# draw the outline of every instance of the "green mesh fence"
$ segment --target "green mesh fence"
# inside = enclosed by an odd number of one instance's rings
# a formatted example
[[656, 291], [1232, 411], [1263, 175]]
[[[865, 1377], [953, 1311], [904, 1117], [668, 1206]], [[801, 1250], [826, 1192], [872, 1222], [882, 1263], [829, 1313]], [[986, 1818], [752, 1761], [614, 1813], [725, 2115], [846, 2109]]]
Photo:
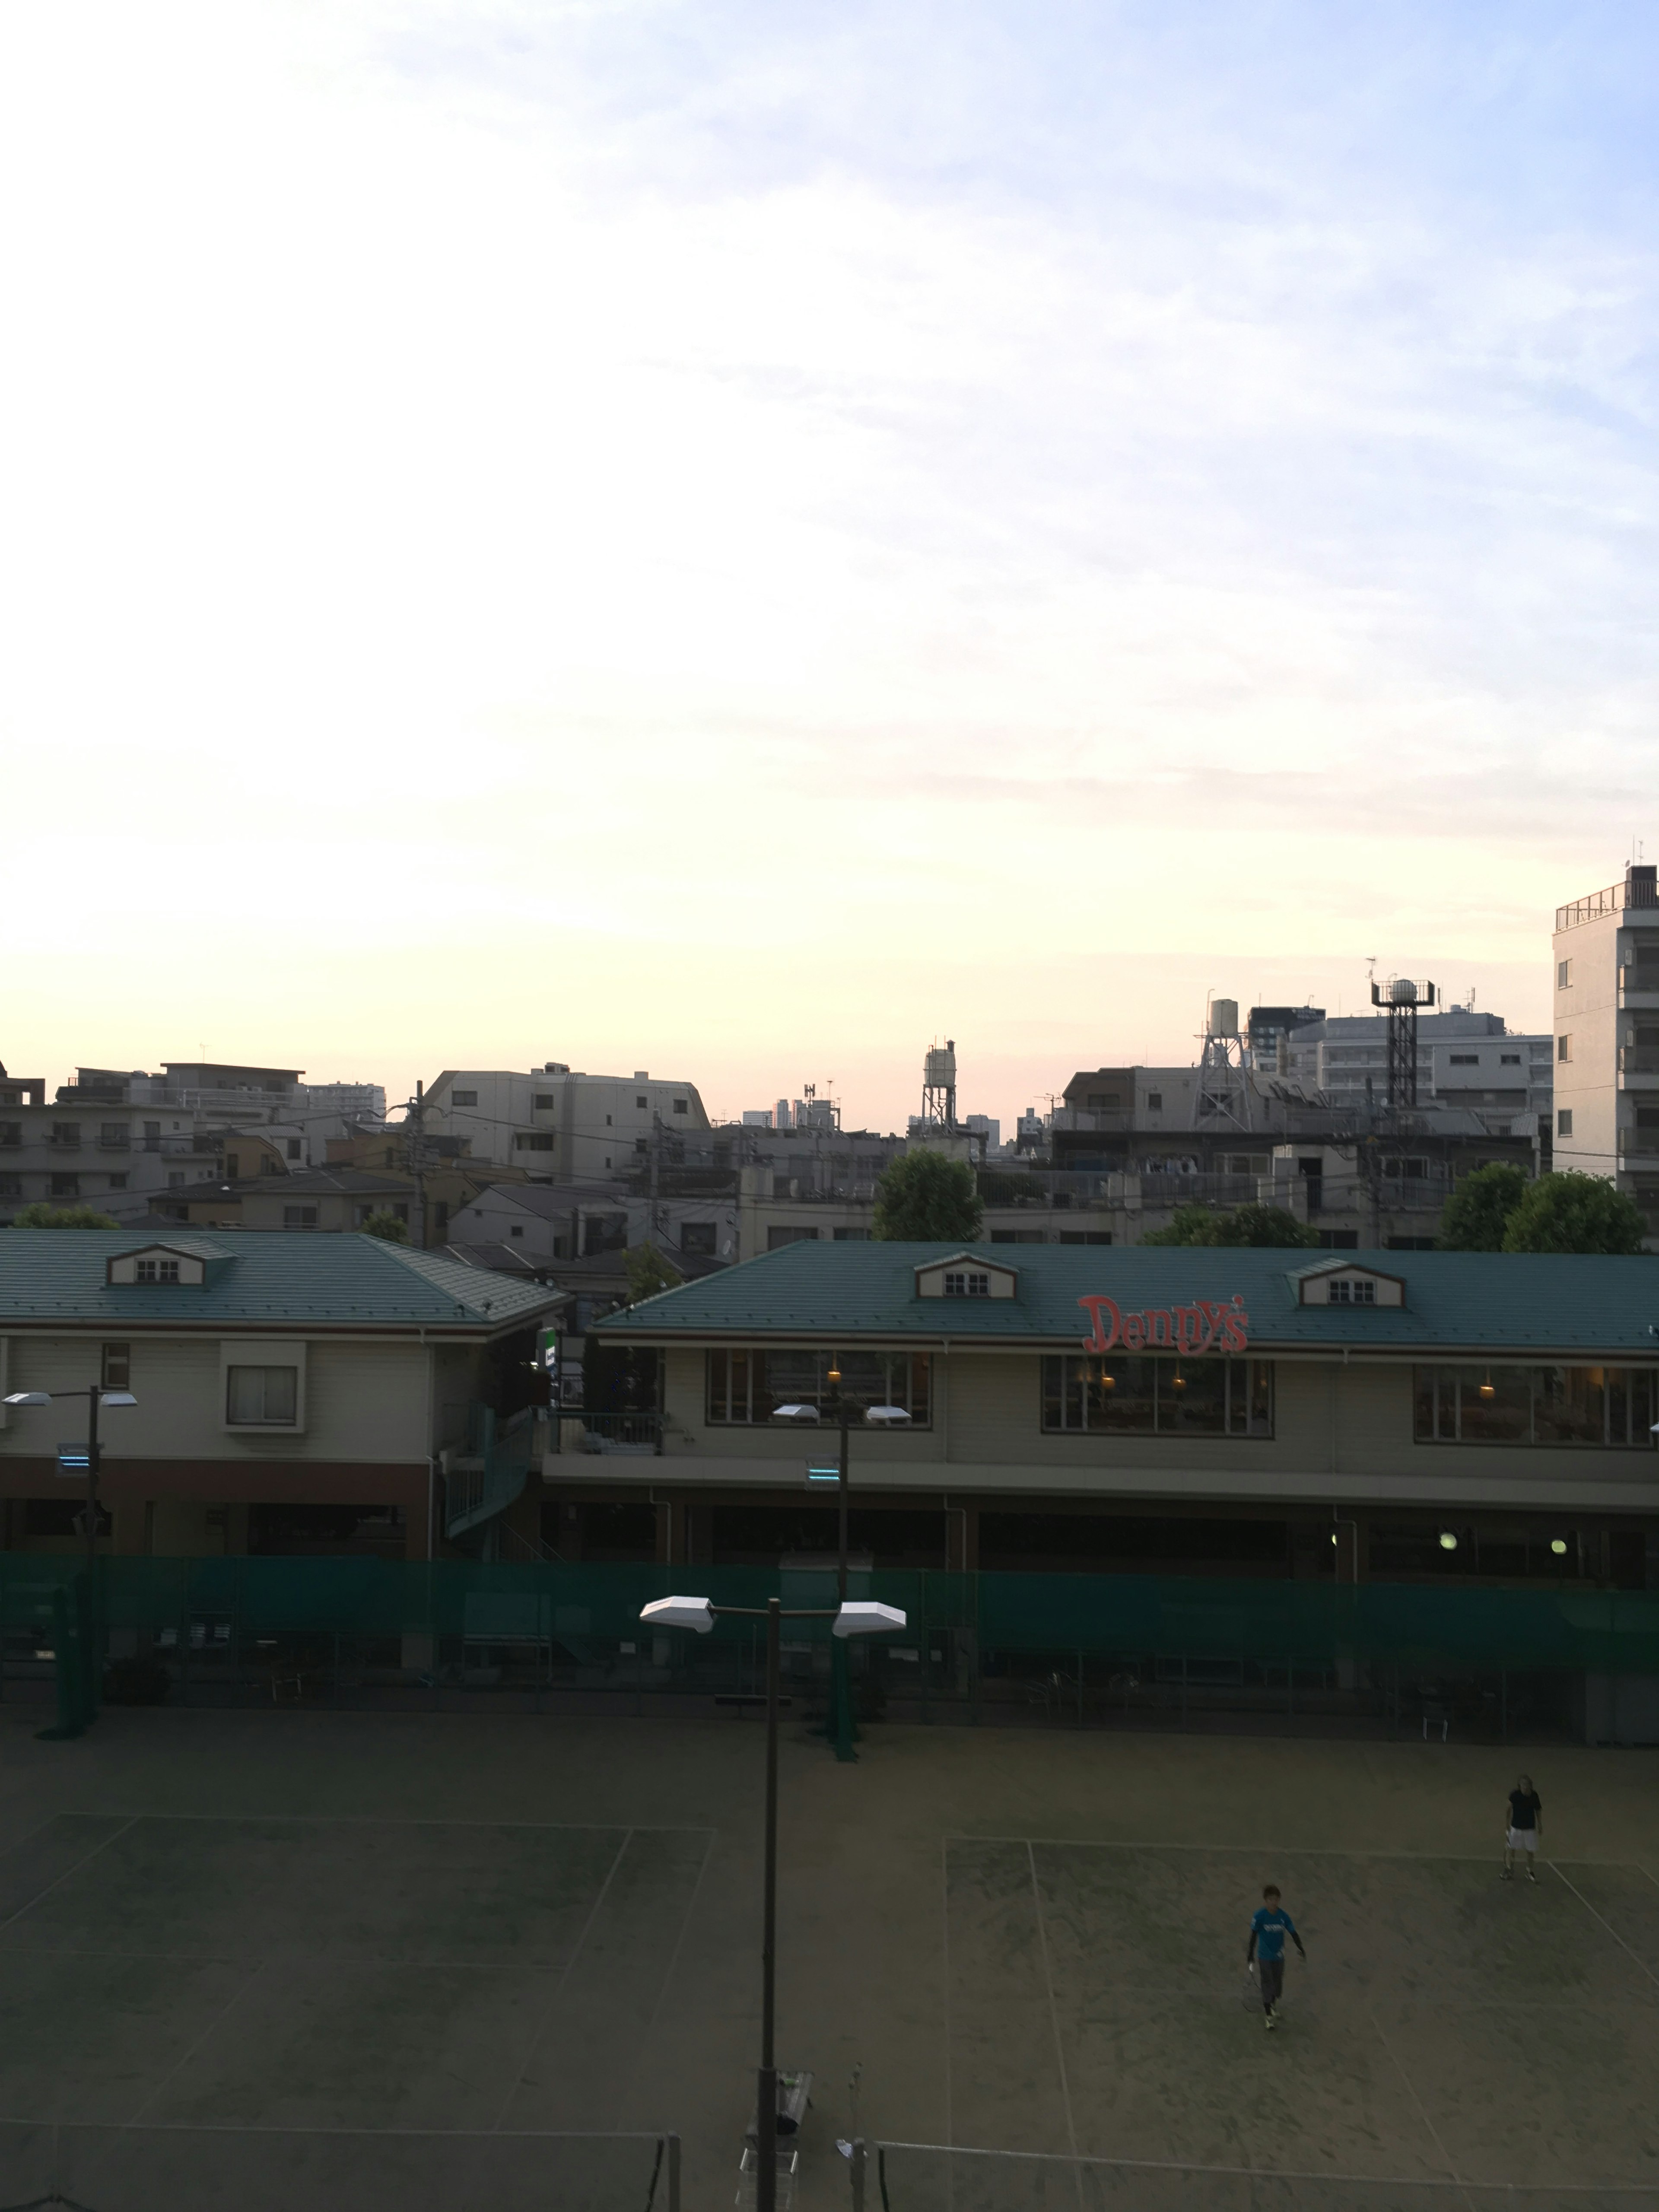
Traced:
[[[955, 1632], [982, 1653], [1165, 1654], [1315, 1665], [1376, 1662], [1404, 1666], [1659, 1674], [1659, 1595], [1628, 1592], [1119, 1576], [854, 1572], [852, 1590], [904, 1608], [911, 1626], [898, 1643]], [[236, 1557], [213, 1559], [107, 1558], [99, 1562], [97, 1608], [106, 1638], [204, 1644], [270, 1635], [615, 1646], [641, 1638], [640, 1609], [649, 1600], [679, 1589], [708, 1595], [718, 1604], [759, 1607], [777, 1592], [787, 1605], [833, 1605], [834, 1574], [793, 1570]], [[84, 1601], [84, 1564], [76, 1558], [0, 1553], [0, 1621], [12, 1656], [33, 1637], [40, 1650], [52, 1647], [55, 1607]], [[752, 1643], [750, 1623], [720, 1620], [709, 1645]], [[825, 1622], [791, 1623], [792, 1643], [822, 1642]]]

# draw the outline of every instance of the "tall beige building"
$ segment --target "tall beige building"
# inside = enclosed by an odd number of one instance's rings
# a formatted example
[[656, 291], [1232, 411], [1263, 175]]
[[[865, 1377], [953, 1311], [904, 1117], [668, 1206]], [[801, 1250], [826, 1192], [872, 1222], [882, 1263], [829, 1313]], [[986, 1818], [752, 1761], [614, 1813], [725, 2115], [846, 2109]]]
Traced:
[[1659, 1249], [1659, 890], [1655, 866], [1632, 864], [1623, 881], [1557, 909], [1554, 938], [1554, 1165], [1610, 1178], [1644, 1210], [1650, 1248]]

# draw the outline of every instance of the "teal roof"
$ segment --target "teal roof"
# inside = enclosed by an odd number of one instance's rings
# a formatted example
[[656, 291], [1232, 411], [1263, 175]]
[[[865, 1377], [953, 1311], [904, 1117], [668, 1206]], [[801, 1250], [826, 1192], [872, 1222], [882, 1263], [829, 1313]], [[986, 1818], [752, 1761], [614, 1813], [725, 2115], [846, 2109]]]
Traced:
[[[0, 1228], [0, 1329], [9, 1322], [85, 1322], [139, 1327], [237, 1324], [410, 1325], [492, 1331], [529, 1322], [563, 1303], [562, 1294], [362, 1234], [240, 1231], [216, 1234], [137, 1226], [123, 1231]], [[207, 1260], [206, 1281], [199, 1285], [111, 1285], [106, 1279], [108, 1261], [121, 1255], [155, 1250], [190, 1253]]]
[[[1127, 1312], [1244, 1296], [1251, 1348], [1346, 1346], [1399, 1352], [1458, 1347], [1531, 1352], [1583, 1351], [1659, 1360], [1659, 1267], [1651, 1258], [1239, 1249], [975, 1245], [802, 1241], [674, 1290], [596, 1324], [599, 1334], [641, 1341], [778, 1337], [840, 1340], [1025, 1340], [1077, 1346], [1091, 1327], [1080, 1298], [1104, 1293]], [[1354, 1263], [1404, 1280], [1404, 1308], [1302, 1307], [1297, 1279], [1312, 1267]], [[963, 1251], [1018, 1274], [1013, 1299], [916, 1297], [915, 1270]]]

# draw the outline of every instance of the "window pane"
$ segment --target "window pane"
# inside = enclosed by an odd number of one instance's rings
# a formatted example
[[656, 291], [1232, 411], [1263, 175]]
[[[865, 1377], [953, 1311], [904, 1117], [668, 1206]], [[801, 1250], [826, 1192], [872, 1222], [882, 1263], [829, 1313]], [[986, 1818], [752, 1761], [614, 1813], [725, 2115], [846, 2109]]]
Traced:
[[1605, 1370], [1599, 1369], [1545, 1367], [1534, 1370], [1536, 1387], [1536, 1440], [1540, 1443], [1602, 1443], [1604, 1435], [1605, 1407]]
[[1229, 1424], [1231, 1433], [1257, 1437], [1271, 1437], [1273, 1432], [1273, 1363], [1256, 1360], [1229, 1362]]
[[1157, 1419], [1159, 1431], [1177, 1433], [1224, 1433], [1225, 1427], [1226, 1362], [1217, 1359], [1197, 1359], [1188, 1361], [1157, 1361]]
[[1058, 1431], [1063, 1426], [1063, 1379], [1066, 1363], [1060, 1357], [1047, 1356], [1042, 1361], [1042, 1425], [1045, 1431]]
[[263, 1370], [264, 1382], [264, 1418], [268, 1422], [292, 1424], [295, 1419], [297, 1398], [297, 1370], [290, 1367], [272, 1367]]
[[728, 1418], [726, 1389], [727, 1386], [728, 1358], [725, 1351], [710, 1351], [708, 1357], [708, 1420], [712, 1423], [725, 1423]]
[[1496, 1365], [1455, 1370], [1461, 1438], [1463, 1442], [1516, 1443], [1531, 1441], [1531, 1399], [1529, 1370], [1525, 1368]]
[[1089, 1427], [1115, 1433], [1150, 1433], [1155, 1426], [1155, 1378], [1159, 1362], [1146, 1357], [1113, 1358], [1091, 1364], [1095, 1379], [1090, 1385]]
[[263, 1370], [252, 1367], [234, 1366], [228, 1370], [228, 1419], [232, 1422], [257, 1422], [264, 1418]]
[[1414, 1437], [1417, 1441], [1432, 1441], [1437, 1437], [1437, 1370], [1420, 1366], [1415, 1371]]
[[291, 1367], [233, 1366], [228, 1370], [227, 1419], [233, 1424], [293, 1425], [297, 1414], [297, 1368]]

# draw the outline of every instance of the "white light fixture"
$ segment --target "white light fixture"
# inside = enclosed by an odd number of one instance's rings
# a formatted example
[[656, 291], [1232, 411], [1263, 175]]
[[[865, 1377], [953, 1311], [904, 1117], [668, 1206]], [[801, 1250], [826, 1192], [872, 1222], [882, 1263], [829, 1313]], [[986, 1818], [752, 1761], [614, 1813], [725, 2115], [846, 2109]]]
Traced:
[[819, 1418], [817, 1405], [789, 1404], [775, 1408], [770, 1417], [774, 1420], [816, 1423]]
[[1552, 1553], [1559, 1557], [1565, 1556], [1568, 1547], [1566, 1541], [1559, 1537], [1551, 1540], [1550, 1547]]
[[898, 1426], [908, 1425], [912, 1417], [906, 1409], [890, 1405], [881, 1405], [868, 1407], [865, 1416], [866, 1422], [880, 1426]]
[[106, 1407], [130, 1407], [137, 1404], [137, 1397], [129, 1392], [113, 1391], [103, 1393], [101, 1396], [101, 1404]]
[[1451, 1531], [1443, 1531], [1439, 1534], [1438, 1541], [1441, 1548], [1448, 1552], [1454, 1552], [1458, 1547], [1458, 1537]]
[[50, 1406], [52, 1401], [51, 1394], [39, 1391], [22, 1391], [9, 1394], [3, 1402], [9, 1406]]
[[714, 1624], [711, 1602], [708, 1598], [686, 1595], [672, 1595], [647, 1604], [641, 1610], [641, 1620], [655, 1626], [686, 1628], [702, 1634], [711, 1633]]
[[908, 1619], [904, 1611], [871, 1601], [843, 1601], [831, 1624], [831, 1633], [838, 1638], [879, 1633], [906, 1627]]

